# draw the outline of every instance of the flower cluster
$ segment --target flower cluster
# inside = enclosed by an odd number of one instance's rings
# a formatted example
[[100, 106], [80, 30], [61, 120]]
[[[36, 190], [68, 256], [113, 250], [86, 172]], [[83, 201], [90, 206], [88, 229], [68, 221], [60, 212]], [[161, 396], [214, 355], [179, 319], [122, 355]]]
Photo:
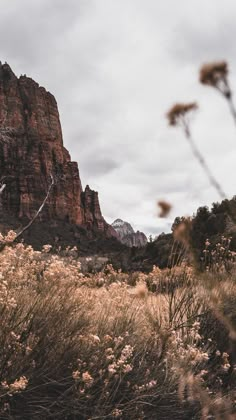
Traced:
[[9, 384], [5, 381], [4, 380], [1, 384], [4, 390], [6, 390], [7, 394], [10, 395], [18, 393], [26, 389], [26, 388], [28, 384], [28, 380], [25, 376], [21, 376], [20, 378], [15, 380], [13, 383]]
[[132, 346], [128, 345], [126, 345], [122, 350], [120, 356], [116, 359], [112, 348], [108, 348], [106, 352], [107, 356], [107, 360], [112, 360], [112, 363], [108, 365], [108, 372], [112, 375], [118, 373], [128, 373], [132, 371], [133, 367], [130, 361], [132, 359], [133, 353], [134, 350]]
[[205, 242], [205, 247], [201, 259], [203, 266], [207, 271], [222, 273], [229, 272], [234, 268], [236, 260], [236, 252], [230, 250], [230, 248], [232, 237], [221, 236], [220, 242], [216, 243], [215, 245], [210, 242], [207, 238]]

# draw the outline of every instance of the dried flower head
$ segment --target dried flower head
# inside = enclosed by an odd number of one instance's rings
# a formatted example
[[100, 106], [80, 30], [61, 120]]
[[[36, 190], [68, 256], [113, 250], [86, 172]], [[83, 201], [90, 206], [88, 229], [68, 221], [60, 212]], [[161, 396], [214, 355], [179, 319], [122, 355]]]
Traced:
[[166, 201], [162, 200], [159, 200], [157, 204], [160, 210], [158, 214], [159, 217], [163, 218], [167, 217], [172, 207], [171, 204]]
[[207, 63], [201, 67], [199, 75], [199, 79], [202, 84], [208, 85], [217, 88], [223, 94], [227, 97], [230, 97], [231, 95], [227, 79], [228, 73], [228, 65], [226, 61], [221, 61], [217, 62]]
[[175, 126], [181, 124], [179, 123], [183, 123], [186, 116], [189, 112], [197, 110], [198, 106], [196, 102], [191, 102], [193, 103], [177, 103], [171, 107], [171, 109], [167, 112], [166, 116], [170, 125]]

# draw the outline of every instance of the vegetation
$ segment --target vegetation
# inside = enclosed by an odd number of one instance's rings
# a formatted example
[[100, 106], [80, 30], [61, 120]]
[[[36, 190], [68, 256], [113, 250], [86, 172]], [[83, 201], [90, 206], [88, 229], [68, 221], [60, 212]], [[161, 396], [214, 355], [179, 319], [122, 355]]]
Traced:
[[[120, 258], [126, 256], [126, 265], [143, 263], [145, 255], [149, 257], [149, 265], [156, 258], [159, 262], [149, 271], [115, 269], [105, 260], [97, 271], [98, 259], [84, 258], [82, 272], [77, 247], [68, 247], [63, 251], [45, 244], [40, 251], [16, 242], [20, 235], [10, 231], [4, 236], [0, 234], [0, 311], [1, 319], [0, 342], [0, 418], [33, 420], [44, 419], [110, 419], [117, 418], [130, 420], [145, 419], [225, 419], [232, 420], [236, 418], [236, 251], [235, 221], [236, 217], [235, 199], [227, 201], [223, 190], [212, 174], [192, 137], [190, 130], [189, 111], [196, 111], [196, 103], [185, 104], [177, 103], [167, 114], [170, 125], [181, 125], [193, 152], [212, 185], [224, 201], [213, 204], [211, 211], [206, 207], [201, 207], [193, 218], [176, 218], [172, 228], [172, 234], [159, 236], [156, 241], [150, 241], [144, 250], [131, 250], [127, 257], [127, 248], [122, 248]], [[225, 62], [205, 64], [200, 71], [200, 81], [217, 89], [228, 101], [233, 117], [235, 116], [232, 94], [228, 80], [228, 68]], [[160, 217], [167, 217], [172, 205], [159, 200]], [[20, 234], [26, 231], [26, 236], [34, 220]], [[36, 222], [32, 227], [37, 231], [39, 227]]]
[[[235, 310], [236, 283], [232, 268], [230, 278], [223, 265], [215, 274], [213, 267], [201, 276], [196, 277], [192, 268], [181, 259], [179, 265], [162, 271], [155, 266], [150, 274], [141, 273], [125, 274], [115, 270], [109, 265], [100, 273], [83, 275], [80, 270], [80, 264], [75, 257], [75, 249], [67, 249], [67, 256], [62, 257], [52, 254], [48, 245], [41, 251], [34, 251], [32, 247], [18, 244], [14, 248], [6, 246], [0, 254], [1, 275], [0, 280], [1, 341], [0, 361], [1, 375], [0, 400], [0, 419], [18, 418], [31, 419], [51, 418], [62, 419], [84, 419], [121, 418], [126, 419], [163, 418], [170, 419], [174, 411], [176, 419], [193, 418], [208, 418], [217, 414], [219, 418], [229, 418], [234, 412], [234, 390], [235, 383], [233, 341], [236, 333], [234, 324]], [[219, 321], [225, 331], [224, 339], [217, 336]], [[14, 233], [10, 231], [6, 240], [14, 239]], [[214, 308], [217, 301], [217, 314]], [[230, 336], [226, 335], [229, 327]]]

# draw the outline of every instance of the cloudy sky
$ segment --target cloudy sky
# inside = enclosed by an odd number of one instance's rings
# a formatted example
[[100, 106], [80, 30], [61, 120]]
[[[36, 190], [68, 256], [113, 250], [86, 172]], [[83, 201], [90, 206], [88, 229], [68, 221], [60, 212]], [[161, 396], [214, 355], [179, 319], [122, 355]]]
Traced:
[[[154, 234], [169, 230], [175, 216], [191, 214], [201, 205], [209, 205], [219, 198], [193, 158], [188, 144], [180, 130], [167, 127], [165, 113], [175, 101], [198, 101], [199, 109], [192, 125], [193, 135], [199, 147], [206, 157], [212, 170], [229, 197], [236, 194], [236, 128], [228, 111], [227, 104], [214, 90], [198, 84], [198, 69], [203, 62], [224, 59], [230, 63], [230, 81], [236, 93], [236, 59], [235, 50], [236, 28], [236, 0], [106, 0], [1, 0], [0, 23], [0, 61], [9, 63], [16, 75], [27, 74], [56, 96], [59, 108], [64, 137], [64, 143], [71, 153], [72, 159], [78, 161], [83, 187], [87, 184], [99, 191], [101, 208], [106, 219], [110, 222], [119, 217], [132, 223], [135, 228]], [[156, 201], [164, 198], [174, 206], [169, 219], [161, 219], [157, 217]]]

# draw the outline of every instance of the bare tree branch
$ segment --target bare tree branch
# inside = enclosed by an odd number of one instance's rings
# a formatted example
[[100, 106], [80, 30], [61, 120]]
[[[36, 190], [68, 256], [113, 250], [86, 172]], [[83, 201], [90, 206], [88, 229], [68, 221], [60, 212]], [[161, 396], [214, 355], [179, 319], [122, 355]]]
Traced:
[[6, 186], [6, 184], [2, 184], [0, 188], [0, 196], [2, 194]]
[[[43, 209], [48, 199], [51, 192], [52, 188], [55, 183], [55, 181], [53, 176], [51, 173], [50, 178], [51, 176], [51, 182], [48, 188], [47, 193], [41, 205], [34, 216], [27, 225], [20, 230], [12, 241], [2, 242], [0, 242], [0, 251], [2, 251], [5, 247], [13, 244], [25, 231], [29, 229], [31, 225], [32, 225], [39, 215], [40, 213]], [[0, 188], [0, 195], [1, 195], [6, 186], [6, 184], [3, 184]]]

